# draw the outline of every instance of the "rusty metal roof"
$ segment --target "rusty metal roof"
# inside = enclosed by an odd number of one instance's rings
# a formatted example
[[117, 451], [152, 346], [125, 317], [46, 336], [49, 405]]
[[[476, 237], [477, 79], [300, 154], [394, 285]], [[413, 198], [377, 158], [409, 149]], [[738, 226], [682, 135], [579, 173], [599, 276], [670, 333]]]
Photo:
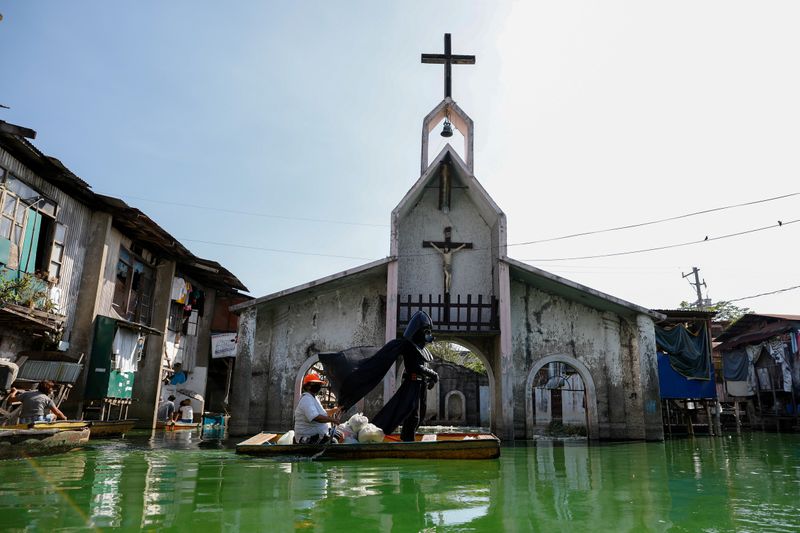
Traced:
[[2, 303], [0, 306], [0, 326], [4, 326], [22, 333], [32, 334], [57, 333], [61, 328], [65, 320], [63, 316], [34, 309], [32, 310], [26, 307], [9, 303]]
[[160, 252], [167, 257], [173, 258], [178, 262], [180, 269], [195, 278], [216, 288], [248, 291], [238, 278], [217, 262], [197, 257], [175, 238], [144, 213], [138, 209], [129, 205], [120, 198], [96, 194], [100, 205], [113, 215], [113, 224], [127, 236], [149, 249]]
[[721, 333], [714, 341], [721, 343], [719, 349], [725, 350], [743, 344], [761, 341], [793, 329], [800, 329], [800, 315], [761, 314], [749, 313], [740, 318]]
[[45, 155], [29, 141], [22, 137], [2, 132], [0, 136], [0, 145], [17, 159], [41, 177], [77, 199], [89, 205], [94, 205], [94, 194], [89, 184], [81, 179], [67, 168], [61, 161], [56, 158]]
[[666, 316], [666, 318], [660, 322], [706, 321], [711, 320], [717, 315], [716, 311], [705, 311], [694, 309], [656, 309], [653, 310]]
[[77, 199], [95, 209], [111, 213], [113, 217], [113, 224], [127, 236], [140, 243], [145, 247], [177, 261], [181, 269], [211, 287], [233, 291], [244, 291], [248, 290], [237, 277], [217, 262], [197, 257], [181, 243], [139, 209], [130, 206], [121, 199], [96, 193], [91, 190], [91, 186], [72, 172], [58, 159], [44, 154], [25, 138], [18, 135], [0, 132], [0, 146], [41, 177]]

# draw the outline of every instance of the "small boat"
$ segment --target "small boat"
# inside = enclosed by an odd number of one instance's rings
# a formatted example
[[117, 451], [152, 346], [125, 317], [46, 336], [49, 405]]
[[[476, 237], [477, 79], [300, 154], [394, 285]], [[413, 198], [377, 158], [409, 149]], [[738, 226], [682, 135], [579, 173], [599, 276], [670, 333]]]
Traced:
[[167, 431], [186, 430], [194, 430], [201, 426], [199, 423], [172, 422], [171, 423], [160, 421], [158, 421], [156, 425], [156, 429], [162, 429]]
[[59, 429], [55, 428], [41, 429], [10, 429], [0, 428], [0, 459], [12, 459], [52, 454], [65, 452], [83, 446], [89, 441], [90, 429], [84, 424], [82, 428], [76, 429]]
[[134, 419], [125, 419], [121, 420], [105, 420], [103, 421], [97, 420], [89, 422], [91, 430], [91, 438], [105, 438], [122, 436], [133, 429], [138, 420]]
[[21, 423], [2, 427], [2, 429], [35, 429], [39, 430], [50, 429], [64, 430], [75, 429], [82, 429], [89, 426], [90, 422], [82, 420], [58, 420], [51, 422], [41, 421], [23, 424]]
[[313, 444], [292, 444], [282, 445], [276, 444], [281, 434], [263, 432], [238, 444], [235, 453], [275, 457], [282, 456], [312, 456], [324, 450], [319, 458], [332, 459], [360, 459], [383, 458], [411, 459], [494, 459], [500, 456], [499, 438], [492, 434], [445, 433], [432, 435], [417, 434], [415, 442], [402, 442], [398, 434], [387, 435], [382, 443], [332, 444], [328, 446]]

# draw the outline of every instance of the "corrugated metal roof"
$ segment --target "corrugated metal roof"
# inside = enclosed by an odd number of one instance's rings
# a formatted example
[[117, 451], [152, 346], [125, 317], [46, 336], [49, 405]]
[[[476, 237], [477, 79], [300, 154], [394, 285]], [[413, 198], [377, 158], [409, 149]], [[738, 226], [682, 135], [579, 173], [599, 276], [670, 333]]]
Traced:
[[705, 311], [694, 309], [658, 309], [653, 310], [666, 316], [665, 322], [668, 322], [678, 320], [711, 320], [716, 316], [717, 312], [715, 311]]
[[25, 138], [7, 133], [0, 133], [0, 146], [41, 177], [71, 196], [95, 209], [110, 212], [113, 216], [114, 224], [129, 237], [142, 243], [146, 247], [178, 262], [182, 268], [211, 287], [235, 291], [244, 291], [248, 290], [237, 277], [217, 262], [197, 257], [193, 254], [181, 243], [139, 209], [130, 206], [121, 199], [98, 194], [91, 190], [91, 186], [72, 172], [58, 159], [44, 154]]
[[217, 288], [224, 288], [247, 291], [247, 289], [238, 278], [217, 262], [197, 257], [191, 251], [144, 213], [138, 209], [129, 205], [120, 198], [97, 194], [97, 198], [102, 205], [113, 214], [113, 223], [122, 233], [147, 247], [176, 260], [179, 264], [181, 270], [186, 272], [197, 279]]
[[742, 344], [760, 341], [796, 328], [800, 328], [800, 315], [759, 314], [751, 313], [741, 317], [716, 337], [715, 341], [720, 342], [719, 349], [728, 349]]

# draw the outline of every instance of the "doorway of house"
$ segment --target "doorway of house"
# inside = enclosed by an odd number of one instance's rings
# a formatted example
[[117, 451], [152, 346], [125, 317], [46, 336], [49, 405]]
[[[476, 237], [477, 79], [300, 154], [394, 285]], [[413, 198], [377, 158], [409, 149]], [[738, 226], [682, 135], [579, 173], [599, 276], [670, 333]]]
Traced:
[[553, 436], [587, 436], [587, 429], [586, 388], [583, 380], [577, 370], [566, 362], [550, 362], [542, 367], [536, 374], [533, 381], [533, 406], [534, 422], [537, 433]]

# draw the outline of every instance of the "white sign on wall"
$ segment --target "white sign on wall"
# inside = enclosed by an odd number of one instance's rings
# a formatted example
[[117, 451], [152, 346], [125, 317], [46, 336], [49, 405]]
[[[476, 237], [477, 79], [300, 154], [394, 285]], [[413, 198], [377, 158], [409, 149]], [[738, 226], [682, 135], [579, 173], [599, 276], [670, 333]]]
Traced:
[[220, 334], [213, 334], [211, 337], [211, 344], [212, 358], [216, 358], [235, 357], [236, 353], [236, 333], [222, 333]]

